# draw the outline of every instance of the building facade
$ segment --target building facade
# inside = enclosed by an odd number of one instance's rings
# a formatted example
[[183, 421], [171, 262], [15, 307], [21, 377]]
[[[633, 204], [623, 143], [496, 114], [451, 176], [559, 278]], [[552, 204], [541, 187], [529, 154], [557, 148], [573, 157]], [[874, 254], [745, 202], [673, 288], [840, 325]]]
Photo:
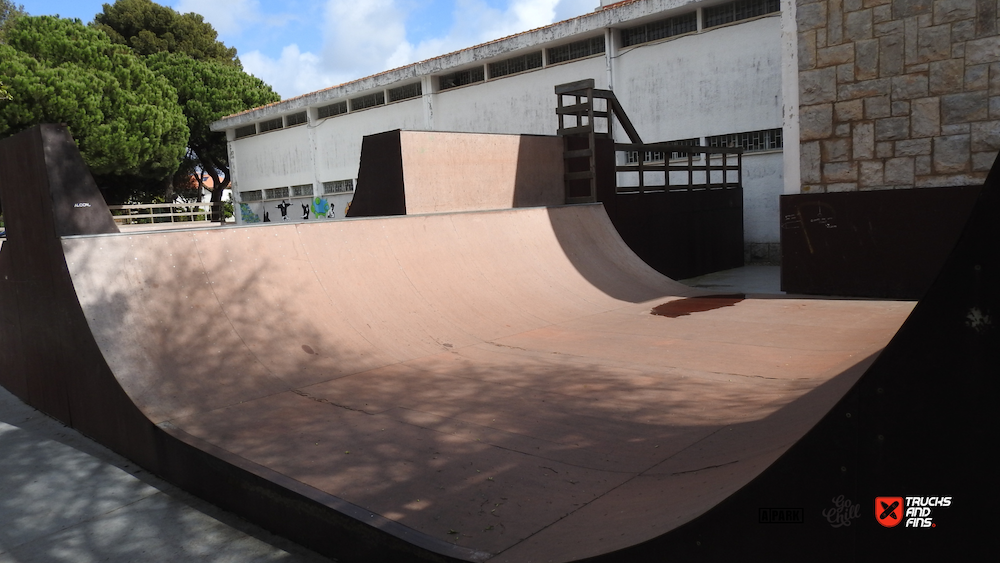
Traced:
[[603, 4], [590, 14], [224, 118], [212, 128], [227, 131], [239, 222], [342, 218], [354, 191], [363, 136], [395, 129], [555, 135], [557, 124], [553, 86], [593, 78], [597, 88], [613, 90], [644, 142], [673, 142], [744, 147], [744, 237], [748, 261], [775, 261], [780, 255], [779, 195], [788, 194], [981, 184], [1000, 146], [1000, 48], [997, 0], [629, 0]]
[[614, 91], [644, 142], [679, 141], [702, 144], [743, 144], [748, 152], [744, 159], [746, 240], [753, 243], [777, 243], [777, 196], [783, 191], [781, 59], [781, 17], [778, 0], [756, 0], [709, 6], [689, 0], [636, 0], [604, 6], [583, 16], [225, 118], [213, 126], [227, 132], [240, 222], [282, 220], [280, 205], [291, 205], [283, 220], [342, 218], [357, 176], [362, 137], [393, 129], [494, 133], [556, 134], [554, 85], [593, 78], [597, 87]]

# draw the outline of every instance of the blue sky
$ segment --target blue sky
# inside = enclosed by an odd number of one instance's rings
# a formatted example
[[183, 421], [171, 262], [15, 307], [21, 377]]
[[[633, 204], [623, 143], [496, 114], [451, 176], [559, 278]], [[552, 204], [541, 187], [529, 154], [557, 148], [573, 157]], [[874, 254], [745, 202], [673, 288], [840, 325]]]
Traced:
[[[160, 4], [169, 6], [182, 13], [198, 12], [217, 30], [221, 41], [236, 48], [245, 69], [269, 83], [285, 99], [449, 52], [586, 13], [598, 7], [600, 0], [178, 0], [160, 0]], [[32, 15], [58, 15], [90, 22], [108, 0], [16, 0]]]

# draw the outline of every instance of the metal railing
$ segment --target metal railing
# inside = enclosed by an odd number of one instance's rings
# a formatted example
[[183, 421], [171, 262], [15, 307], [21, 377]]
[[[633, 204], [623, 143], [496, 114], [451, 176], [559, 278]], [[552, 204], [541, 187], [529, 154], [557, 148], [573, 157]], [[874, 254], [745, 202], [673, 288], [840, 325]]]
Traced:
[[[708, 147], [662, 143], [644, 143], [614, 93], [609, 90], [596, 89], [593, 78], [572, 83], [557, 85], [554, 90], [557, 97], [558, 135], [565, 139], [564, 158], [567, 168], [572, 165], [575, 169], [564, 174], [567, 192], [566, 203], [591, 202], [596, 200], [597, 185], [596, 138], [613, 139], [615, 118], [629, 138], [630, 143], [615, 143], [616, 193], [625, 194], [688, 190], [708, 190], [742, 188], [742, 147]], [[571, 197], [571, 186], [578, 182], [588, 182], [589, 185], [582, 195]], [[646, 161], [644, 155], [648, 152], [660, 153], [665, 157], [659, 161]], [[639, 155], [637, 162], [629, 163], [628, 154], [634, 152]], [[595, 108], [594, 100], [604, 99], [603, 108]]]
[[112, 205], [108, 206], [116, 223], [121, 226], [130, 225], [150, 225], [165, 226], [178, 223], [185, 223], [186, 227], [192, 222], [213, 222], [224, 223], [224, 215], [222, 211], [222, 202], [217, 203], [209, 202], [192, 203], [133, 204], [123, 205]]
[[[615, 169], [617, 174], [616, 193], [640, 193], [670, 191], [738, 188], [742, 186], [742, 147], [707, 147], [661, 143], [644, 144], [628, 143], [615, 143], [617, 165]], [[664, 160], [657, 162], [646, 162], [644, 156], [646, 152], [657, 152], [664, 155]], [[628, 163], [628, 154], [637, 152], [639, 156], [636, 163]], [[627, 177], [637, 177], [635, 182], [622, 182]], [[686, 156], [679, 158], [669, 158], [673, 153]], [[697, 163], [695, 155], [701, 155]]]

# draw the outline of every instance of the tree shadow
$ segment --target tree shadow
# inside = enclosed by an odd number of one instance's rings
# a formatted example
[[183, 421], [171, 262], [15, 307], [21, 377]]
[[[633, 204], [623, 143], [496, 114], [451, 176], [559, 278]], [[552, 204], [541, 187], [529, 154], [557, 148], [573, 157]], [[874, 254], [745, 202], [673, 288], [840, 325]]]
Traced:
[[[641, 297], [663, 296], [670, 280], [603, 303], [573, 295], [548, 294], [548, 309], [526, 313], [536, 299], [503, 305], [496, 295], [527, 295], [537, 282], [533, 275], [506, 281], [485, 274], [475, 257], [459, 253], [438, 261], [432, 244], [400, 245], [426, 231], [462, 228], [455, 216], [421, 216], [395, 219], [73, 238], [63, 241], [77, 294], [97, 343], [122, 388], [149, 419], [221, 449], [244, 468], [263, 468], [330, 505], [345, 501], [389, 534], [417, 537], [434, 551], [457, 545], [459, 556], [505, 552], [542, 537], [574, 544], [566, 553], [594, 555], [656, 536], [693, 517], [745, 484], [798, 438], [839, 398], [836, 392], [810, 392], [822, 387], [846, 390], [842, 375], [859, 361], [831, 349], [844, 336], [827, 322], [817, 328], [800, 309], [810, 302], [772, 300], [775, 316], [759, 323], [791, 324], [785, 340], [798, 343], [804, 331], [826, 335], [828, 341], [816, 346], [776, 346], [773, 332], [748, 330], [727, 339], [700, 336], [741, 317], [743, 303], [679, 319], [653, 318]], [[664, 509], [614, 517], [614, 525], [591, 531], [603, 507], [618, 506], [628, 500], [645, 505], [657, 500]], [[699, 368], [707, 344], [719, 358], [740, 357], [728, 370]], [[699, 478], [721, 474], [707, 502], [690, 499]], [[861, 303], [841, 328], [859, 331], [856, 321], [875, 310]], [[777, 347], [788, 368], [767, 368]], [[595, 348], [595, 332], [609, 335]], [[646, 347], [663, 353], [630, 354]], [[678, 495], [689, 500], [672, 509]]]

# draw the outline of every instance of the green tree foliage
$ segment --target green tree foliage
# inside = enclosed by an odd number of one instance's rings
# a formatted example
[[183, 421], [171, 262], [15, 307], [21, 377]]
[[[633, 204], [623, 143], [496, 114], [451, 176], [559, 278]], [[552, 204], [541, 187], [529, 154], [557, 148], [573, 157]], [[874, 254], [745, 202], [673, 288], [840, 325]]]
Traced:
[[47, 16], [18, 18], [8, 31], [5, 44], [0, 44], [0, 78], [14, 99], [0, 104], [0, 136], [7, 136], [40, 123], [67, 123], [86, 161], [101, 187], [110, 186], [118, 189], [105, 195], [112, 203], [131, 197], [128, 193], [168, 179], [178, 167], [184, 155], [189, 132], [174, 89], [166, 79], [154, 73], [128, 49], [115, 44], [101, 31], [85, 26], [78, 20], [68, 20]]
[[213, 189], [212, 201], [220, 201], [224, 189], [230, 184], [227, 147], [224, 133], [211, 133], [209, 126], [213, 121], [230, 114], [280, 100], [279, 96], [264, 82], [243, 72], [235, 50], [218, 41], [216, 31], [196, 13], [182, 14], [148, 0], [117, 0], [113, 5], [105, 4], [92, 25], [106, 32], [114, 42], [129, 46], [136, 54], [141, 55], [152, 70], [169, 81], [176, 89], [190, 132], [187, 155], [173, 178], [172, 191], [181, 192], [190, 187], [192, 177], [200, 177], [200, 171], [204, 171], [220, 189]]
[[[280, 97], [263, 81], [244, 72], [234, 66], [213, 61], [196, 60], [185, 55], [163, 52], [146, 58], [147, 66], [160, 76], [168, 80], [177, 90], [179, 102], [185, 115], [190, 133], [188, 144], [191, 157], [188, 162], [191, 169], [200, 168], [212, 178], [214, 185], [223, 189], [229, 186], [228, 154], [225, 133], [210, 131], [210, 124], [222, 117], [254, 107], [278, 101]], [[212, 201], [221, 201], [222, 189], [213, 189]]]
[[20, 16], [26, 15], [23, 5], [14, 3], [9, 0], [0, 0], [0, 43], [4, 43], [4, 36], [15, 19]]
[[160, 52], [183, 53], [198, 61], [215, 61], [241, 68], [235, 48], [229, 48], [217, 39], [217, 34], [213, 27], [204, 21], [201, 15], [193, 13], [181, 14], [171, 8], [159, 5], [149, 0], [118, 0], [112, 5], [104, 4], [102, 13], [97, 14], [92, 25], [108, 34], [113, 42], [129, 46], [138, 55], [151, 55]]

